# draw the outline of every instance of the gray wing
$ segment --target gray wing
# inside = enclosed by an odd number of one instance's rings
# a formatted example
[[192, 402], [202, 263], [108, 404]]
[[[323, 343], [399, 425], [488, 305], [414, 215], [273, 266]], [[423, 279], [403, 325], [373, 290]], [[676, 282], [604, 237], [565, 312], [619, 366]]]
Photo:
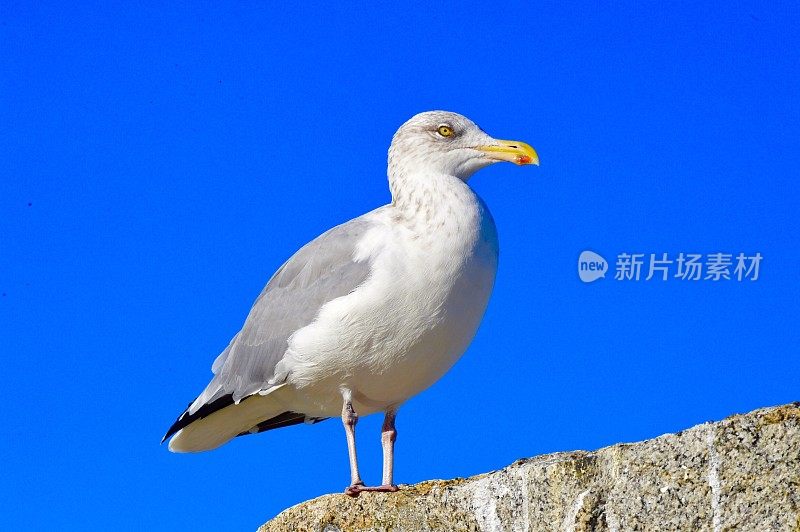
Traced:
[[238, 400], [269, 387], [268, 382], [273, 376], [276, 365], [284, 355], [290, 335], [313, 321], [321, 307], [327, 302], [350, 293], [366, 280], [371, 268], [367, 261], [357, 262], [353, 259], [357, 242], [374, 223], [364, 219], [366, 215], [331, 229], [304, 246], [278, 269], [256, 300], [241, 330], [213, 363], [212, 370], [215, 375], [205, 390], [190, 406], [188, 414], [193, 415], [198, 409], [223, 397], [230, 396], [229, 400], [218, 402], [222, 404]]

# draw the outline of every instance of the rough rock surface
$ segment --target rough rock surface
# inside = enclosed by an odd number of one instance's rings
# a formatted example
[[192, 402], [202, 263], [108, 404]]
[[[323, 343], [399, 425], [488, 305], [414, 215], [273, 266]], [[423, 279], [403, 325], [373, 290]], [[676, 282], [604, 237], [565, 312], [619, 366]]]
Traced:
[[581, 451], [551, 454], [518, 461], [502, 470], [463, 479], [429, 481], [405, 486], [397, 494], [363, 493], [356, 499], [341, 494], [327, 495], [289, 508], [261, 527], [258, 532], [291, 531], [413, 531], [436, 530], [459, 531], [777, 531], [800, 532], [800, 402], [736, 415], [716, 423], [706, 423], [684, 431], [633, 444], [619, 444], [592, 452]]

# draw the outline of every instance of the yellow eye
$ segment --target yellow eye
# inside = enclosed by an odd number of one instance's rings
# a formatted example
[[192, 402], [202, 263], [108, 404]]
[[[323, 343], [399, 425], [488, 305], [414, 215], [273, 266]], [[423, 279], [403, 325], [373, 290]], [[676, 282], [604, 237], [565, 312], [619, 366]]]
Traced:
[[437, 130], [440, 135], [444, 137], [448, 137], [452, 136], [454, 132], [452, 128], [450, 126], [444, 125], [440, 125]]

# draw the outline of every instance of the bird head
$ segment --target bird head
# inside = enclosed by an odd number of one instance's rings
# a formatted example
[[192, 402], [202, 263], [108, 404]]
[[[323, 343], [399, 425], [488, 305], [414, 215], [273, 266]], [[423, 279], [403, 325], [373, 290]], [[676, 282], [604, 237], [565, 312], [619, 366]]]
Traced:
[[431, 111], [417, 114], [401, 126], [395, 134], [389, 152], [390, 175], [394, 169], [403, 172], [431, 172], [455, 176], [465, 181], [476, 171], [491, 164], [503, 161], [512, 162], [519, 165], [532, 164], [539, 165], [539, 159], [535, 150], [525, 142], [495, 139], [487, 134], [471, 120], [457, 113], [442, 111]]

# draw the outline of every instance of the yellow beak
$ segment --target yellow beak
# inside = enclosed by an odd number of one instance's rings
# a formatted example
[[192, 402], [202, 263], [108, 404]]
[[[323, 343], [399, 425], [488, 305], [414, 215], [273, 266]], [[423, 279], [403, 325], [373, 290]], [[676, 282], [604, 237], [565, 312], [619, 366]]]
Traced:
[[539, 165], [539, 157], [535, 150], [529, 145], [523, 142], [518, 141], [498, 140], [496, 145], [490, 145], [476, 146], [475, 149], [486, 153], [489, 158], [499, 161], [505, 161], [520, 165], [532, 164]]

